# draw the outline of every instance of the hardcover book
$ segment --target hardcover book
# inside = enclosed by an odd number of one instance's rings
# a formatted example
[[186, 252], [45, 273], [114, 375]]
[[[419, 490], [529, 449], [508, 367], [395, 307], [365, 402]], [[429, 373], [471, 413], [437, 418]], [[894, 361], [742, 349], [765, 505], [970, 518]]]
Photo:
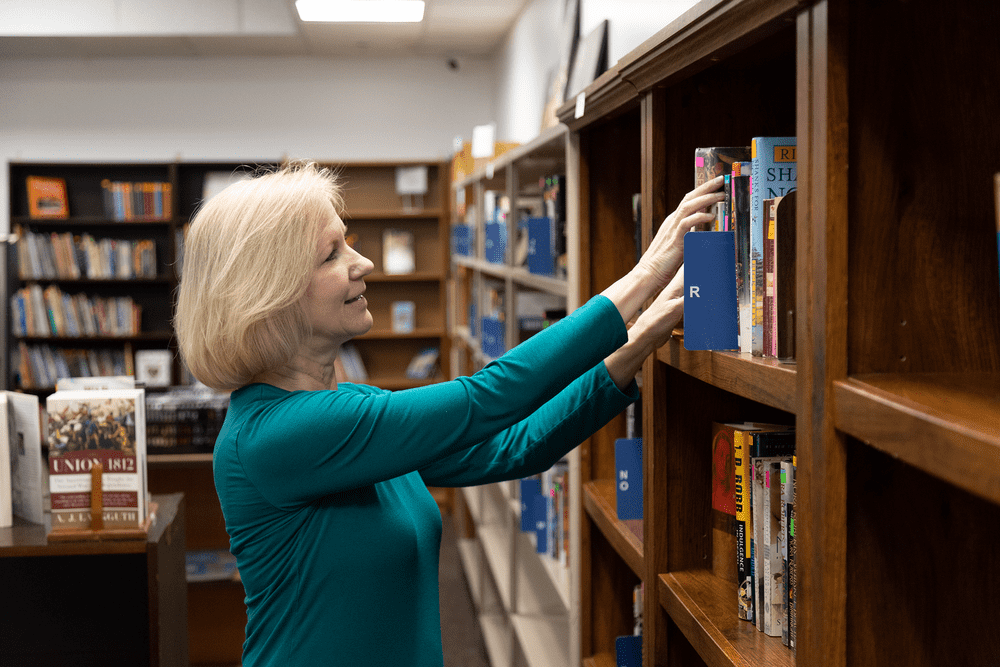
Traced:
[[[6, 434], [0, 434], [0, 445], [7, 444], [9, 448], [9, 465], [10, 483], [3, 490], [10, 489], [9, 503], [11, 515], [36, 524], [44, 524], [43, 456], [41, 446], [38, 396], [10, 391], [0, 392], [0, 401], [4, 414], [0, 416], [0, 427], [6, 429]], [[2, 510], [6, 511], [7, 504], [5, 500]], [[5, 463], [0, 460], [0, 469]], [[3, 525], [12, 525], [9, 521]]]
[[764, 200], [764, 214], [765, 230], [763, 266], [764, 266], [764, 280], [765, 286], [763, 304], [763, 357], [776, 357], [776, 335], [777, 319], [774, 306], [775, 290], [775, 242], [776, 210], [777, 204], [782, 197]]
[[412, 273], [415, 269], [414, 235], [411, 231], [399, 229], [388, 229], [383, 232], [383, 269], [386, 274], [405, 274]]
[[535, 530], [535, 526], [536, 518], [534, 514], [535, 507], [534, 502], [534, 497], [541, 494], [541, 485], [539, 477], [521, 478], [520, 483], [521, 525], [521, 532], [530, 532]]
[[643, 497], [642, 438], [620, 438], [615, 441], [616, 489], [617, 518], [622, 521], [639, 520], [643, 519]]
[[751, 142], [751, 209], [750, 232], [750, 281], [753, 322], [751, 348], [753, 355], [763, 356], [763, 299], [765, 286], [763, 270], [764, 218], [764, 200], [783, 196], [796, 187], [796, 137], [754, 137]]
[[547, 217], [531, 217], [526, 219], [528, 245], [527, 252], [527, 267], [530, 273], [550, 276], [555, 274], [554, 219]]
[[783, 579], [784, 579], [781, 532], [783, 508], [781, 500], [781, 467], [784, 461], [772, 459], [758, 459], [763, 475], [762, 539], [761, 558], [763, 569], [761, 584], [762, 592], [763, 630], [766, 635], [776, 637], [782, 636], [784, 629]]
[[793, 361], [795, 357], [796, 272], [796, 191], [793, 190], [779, 199], [775, 210], [774, 269], [774, 304], [776, 336], [775, 351], [777, 358], [786, 361]]
[[67, 218], [69, 214], [66, 179], [56, 177], [28, 176], [26, 180], [29, 214], [33, 218]]
[[733, 232], [686, 232], [684, 239], [685, 272], [684, 277], [684, 345], [686, 350], [738, 350], [738, 320], [735, 265], [735, 241]]
[[[751, 159], [749, 146], [741, 146], [737, 147], [704, 147], [695, 149], [695, 188], [718, 176], [732, 173], [734, 163]], [[715, 222], [710, 224], [707, 231], [727, 231], [731, 229], [728, 218], [728, 212], [723, 202], [715, 207], [716, 218]]]
[[102, 463], [103, 519], [105, 528], [141, 528], [146, 520], [147, 502], [145, 418], [145, 391], [141, 389], [58, 391], [46, 398], [46, 410], [48, 418], [49, 474], [53, 531], [90, 528], [91, 469], [95, 463]]
[[781, 523], [779, 537], [783, 571], [781, 598], [779, 613], [783, 615], [784, 621], [781, 630], [782, 641], [785, 646], [790, 646], [791, 606], [790, 602], [793, 594], [793, 588], [790, 580], [791, 564], [794, 558], [793, 548], [794, 532], [793, 510], [794, 506], [793, 488], [795, 469], [794, 460], [786, 460], [781, 462], [781, 478], [780, 482], [781, 490]]
[[736, 275], [739, 328], [739, 347], [741, 353], [751, 353], [752, 329], [752, 308], [750, 282], [750, 162], [739, 162], [734, 165], [734, 170], [730, 177], [731, 185], [731, 210], [730, 217], [735, 235], [736, 253]]

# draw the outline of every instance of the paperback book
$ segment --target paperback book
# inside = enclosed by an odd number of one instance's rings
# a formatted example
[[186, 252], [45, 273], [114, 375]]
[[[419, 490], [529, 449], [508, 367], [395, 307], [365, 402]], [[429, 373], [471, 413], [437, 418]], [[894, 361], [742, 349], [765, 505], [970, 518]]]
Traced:
[[48, 420], [49, 474], [53, 530], [90, 529], [91, 468], [97, 463], [102, 464], [103, 518], [104, 528], [138, 528], [144, 525], [147, 515], [146, 449], [145, 428], [145, 389], [108, 389], [104, 390], [59, 390], [45, 400]]
[[0, 392], [0, 407], [3, 413], [0, 417], [0, 426], [6, 430], [0, 436], [0, 470], [7, 469], [0, 474], [10, 479], [0, 489], [0, 496], [4, 498], [0, 504], [0, 526], [10, 526], [14, 516], [35, 524], [44, 524], [43, 458], [41, 444], [38, 396], [10, 391]]
[[765, 220], [764, 201], [784, 195], [796, 187], [796, 137], [754, 137], [751, 142], [751, 206], [750, 229], [750, 282], [753, 325], [752, 329], [751, 352], [757, 356], [763, 356], [763, 308], [764, 288], [763, 253]]

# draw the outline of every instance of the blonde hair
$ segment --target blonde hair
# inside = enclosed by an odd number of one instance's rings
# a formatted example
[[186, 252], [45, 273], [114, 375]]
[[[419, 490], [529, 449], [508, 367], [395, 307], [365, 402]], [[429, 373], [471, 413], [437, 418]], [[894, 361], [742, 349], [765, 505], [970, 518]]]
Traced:
[[305, 161], [234, 183], [204, 203], [193, 220], [185, 240], [183, 273], [180, 282], [174, 323], [182, 358], [198, 381], [218, 390], [229, 391], [242, 387], [263, 371], [275, 369], [289, 362], [310, 330], [298, 305], [315, 269], [315, 254], [322, 227], [333, 212], [342, 212], [343, 203], [339, 181], [334, 172]]

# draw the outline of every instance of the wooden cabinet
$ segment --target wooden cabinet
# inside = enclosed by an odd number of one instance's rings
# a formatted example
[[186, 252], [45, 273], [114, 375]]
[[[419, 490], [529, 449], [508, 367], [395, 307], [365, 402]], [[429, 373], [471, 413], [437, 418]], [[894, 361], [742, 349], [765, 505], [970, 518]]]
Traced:
[[[784, 665], [817, 666], [991, 664], [996, 661], [989, 631], [1000, 613], [989, 598], [998, 581], [990, 560], [1000, 547], [993, 527], [1000, 521], [1000, 303], [991, 178], [1000, 168], [1000, 130], [993, 120], [1000, 96], [1000, 63], [974, 55], [996, 51], [999, 39], [975, 1], [929, 2], [705, 0], [628, 55], [584, 91], [582, 117], [575, 99], [558, 111], [579, 149], [580, 299], [600, 290], [632, 266], [629, 196], [641, 192], [643, 243], [692, 186], [695, 147], [748, 144], [753, 135], [796, 135], [798, 145], [796, 363], [787, 364], [737, 353], [686, 351], [681, 329], [643, 367], [644, 520], [641, 540], [614, 517], [614, 439], [625, 435], [619, 418], [580, 448], [583, 503], [580, 580], [582, 657], [585, 665], [614, 665], [614, 637], [631, 633], [631, 589], [639, 581], [645, 585], [644, 665]], [[736, 618], [735, 541], [713, 524], [711, 509], [711, 422], [745, 420], [794, 422], [798, 433], [798, 644], [795, 652]]]
[[47, 543], [48, 525], [35, 525], [16, 519], [13, 527], [0, 528], [0, 578], [9, 610], [5, 617], [0, 653], [5, 664], [49, 666], [47, 665], [185, 667], [189, 664], [186, 628], [183, 621], [186, 615], [184, 555], [185, 541], [185, 497], [178, 493], [153, 496], [157, 514], [146, 539], [124, 541]]
[[[450, 287], [449, 326], [452, 338], [452, 376], [471, 374], [531, 334], [527, 321], [538, 322], [547, 311], [571, 309], [578, 305], [573, 279], [569, 279], [554, 267], [552, 276], [530, 272], [520, 260], [517, 245], [519, 222], [527, 216], [543, 217], [545, 192], [554, 193], [551, 178], [566, 175], [568, 138], [564, 125], [541, 134], [534, 142], [512, 149], [452, 185], [454, 223], [466, 249], [462, 254], [452, 254], [453, 277]], [[457, 504], [461, 557], [492, 666], [568, 667], [579, 663], [576, 611], [579, 603], [573, 598], [572, 574], [578, 567], [575, 559], [580, 507], [570, 498], [570, 547], [566, 564], [539, 552], [533, 534], [521, 531], [521, 505], [518, 482], [506, 482], [462, 489]], [[579, 475], [578, 460], [573, 453], [568, 458], [570, 489]], [[576, 251], [570, 251], [565, 274], [577, 275]], [[567, 224], [567, 247], [574, 248], [577, 241], [575, 224]], [[509, 241], [501, 252], [487, 246], [505, 236]], [[496, 225], [488, 234], [486, 224]], [[568, 193], [567, 204], [576, 199]]]

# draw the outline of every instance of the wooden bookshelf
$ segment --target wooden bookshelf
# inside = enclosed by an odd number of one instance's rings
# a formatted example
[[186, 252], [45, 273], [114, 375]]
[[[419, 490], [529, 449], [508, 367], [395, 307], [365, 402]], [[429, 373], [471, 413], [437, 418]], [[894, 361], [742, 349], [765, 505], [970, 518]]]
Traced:
[[[973, 56], [997, 48], [999, 39], [973, 1], [889, 3], [771, 0], [704, 0], [641, 45], [585, 90], [582, 117], [573, 99], [558, 111], [577, 150], [581, 266], [579, 298], [595, 294], [627, 271], [635, 257], [611, 251], [632, 242], [631, 194], [641, 192], [643, 245], [693, 184], [693, 152], [699, 146], [748, 145], [754, 135], [798, 136], [796, 351], [795, 364], [725, 352], [688, 352], [680, 329], [643, 369], [644, 517], [640, 548], [613, 516], [614, 438], [624, 437], [624, 421], [615, 420], [580, 448], [585, 513], [581, 515], [581, 656], [584, 665], [613, 664], [614, 637], [631, 633], [631, 588], [638, 579], [645, 584], [644, 665], [777, 665], [821, 667], [995, 663], [990, 633], [1000, 614], [988, 598], [999, 582], [990, 560], [1000, 546], [992, 527], [1000, 520], [1000, 301], [991, 178], [1000, 168], [1000, 128], [993, 120], [1000, 96], [1000, 64]], [[710, 423], [743, 420], [794, 422], [798, 436], [798, 643], [794, 652], [736, 617], [735, 542], [712, 524], [710, 499]], [[955, 171], [955, 158], [978, 155], [971, 170]]]

